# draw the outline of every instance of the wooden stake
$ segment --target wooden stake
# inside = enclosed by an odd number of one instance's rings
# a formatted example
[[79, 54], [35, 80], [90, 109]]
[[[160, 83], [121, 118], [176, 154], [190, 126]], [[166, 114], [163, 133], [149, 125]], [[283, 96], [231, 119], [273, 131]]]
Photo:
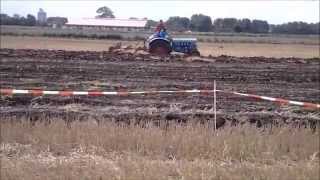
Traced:
[[217, 128], [216, 115], [216, 82], [214, 79], [214, 102], [213, 106], [214, 110], [214, 129], [216, 132]]

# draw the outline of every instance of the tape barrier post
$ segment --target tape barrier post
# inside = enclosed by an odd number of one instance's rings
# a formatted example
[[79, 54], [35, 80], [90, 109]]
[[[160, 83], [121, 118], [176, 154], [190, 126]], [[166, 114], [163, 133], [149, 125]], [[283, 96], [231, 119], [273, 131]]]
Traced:
[[214, 129], [216, 132], [217, 128], [216, 115], [216, 80], [214, 80], [214, 102], [213, 106], [214, 110]]

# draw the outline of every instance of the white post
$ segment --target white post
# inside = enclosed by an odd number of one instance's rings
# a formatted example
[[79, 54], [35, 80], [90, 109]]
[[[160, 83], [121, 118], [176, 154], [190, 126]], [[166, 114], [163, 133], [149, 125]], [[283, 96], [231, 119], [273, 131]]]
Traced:
[[214, 129], [216, 132], [217, 128], [216, 115], [216, 82], [214, 79], [214, 102], [213, 106], [214, 110]]

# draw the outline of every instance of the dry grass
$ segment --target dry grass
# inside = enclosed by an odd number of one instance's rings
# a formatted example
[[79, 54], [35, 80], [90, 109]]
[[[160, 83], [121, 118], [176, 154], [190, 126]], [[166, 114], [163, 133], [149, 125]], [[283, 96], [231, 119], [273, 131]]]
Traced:
[[[202, 55], [210, 55], [217, 56], [222, 55], [241, 56], [254, 56], [277, 57], [293, 57], [308, 58], [319, 57], [319, 45], [303, 44], [272, 44], [250, 43], [217, 43], [199, 42], [199, 48]], [[109, 47], [117, 43], [117, 42], [121, 42], [126, 45], [143, 45], [142, 42], [133, 41], [99, 40], [80, 39], [60, 38], [35, 37], [11, 36], [1, 36], [1, 44], [0, 44], [2, 48], [14, 48], [19, 49], [23, 48], [38, 49], [53, 49], [76, 50], [80, 50], [103, 51], [108, 50]]]
[[314, 133], [308, 129], [275, 128], [266, 130], [258, 129], [248, 126], [227, 128], [214, 132], [209, 128], [199, 125], [173, 126], [166, 130], [156, 127], [143, 128], [135, 126], [119, 126], [109, 121], [98, 125], [91, 121], [74, 123], [70, 130], [60, 119], [49, 125], [38, 123], [32, 127], [29, 123], [18, 123], [14, 121], [1, 120], [1, 179], [131, 179], [209, 179], [274, 179], [284, 180], [303, 179], [316, 179], [320, 178], [319, 169], [319, 130]]

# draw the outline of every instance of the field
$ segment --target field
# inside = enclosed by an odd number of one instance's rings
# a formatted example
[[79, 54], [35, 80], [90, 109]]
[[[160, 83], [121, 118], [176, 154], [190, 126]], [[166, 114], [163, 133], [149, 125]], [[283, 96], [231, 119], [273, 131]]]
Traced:
[[[108, 96], [63, 96], [1, 95], [0, 104], [1, 124], [1, 179], [153, 179], [274, 179], [319, 179], [320, 157], [319, 144], [320, 115], [319, 110], [264, 101], [217, 92], [217, 131], [211, 129], [214, 115], [212, 94], [160, 94]], [[218, 44], [209, 42], [198, 44], [205, 57], [186, 57], [177, 53], [166, 57], [153, 56], [143, 52], [120, 51], [112, 52], [107, 51], [110, 46], [120, 41], [109, 40], [77, 39], [19, 36], [1, 36], [0, 65], [0, 88], [60, 90], [102, 90], [106, 91], [149, 90], [213, 89], [213, 81], [217, 80], [217, 89], [241, 92], [313, 103], [319, 103], [320, 61], [316, 44], [308, 43], [287, 44], [249, 43], [238, 42]], [[122, 45], [142, 46], [135, 41], [121, 41]], [[222, 50], [217, 53], [214, 48]]]
[[[153, 33], [152, 31], [135, 32], [129, 31], [116, 31], [93, 29], [55, 29], [48, 27], [37, 27], [15, 26], [5, 26], [1, 25], [0, 28], [2, 36], [3, 35], [26, 36], [39, 37], [37, 36], [52, 37], [87, 38], [96, 39], [109, 39], [113, 40], [117, 39], [128, 40], [142, 40], [147, 37]], [[223, 43], [245, 43], [278, 44], [295, 44], [318, 45], [319, 43], [319, 35], [297, 35], [275, 34], [259, 34], [237, 33], [225, 33], [203, 32], [182, 33], [180, 32], [170, 32], [171, 35], [175, 37], [196, 37], [200, 42]]]
[[191, 180], [198, 179], [208, 180], [215, 179], [234, 180], [261, 179], [284, 180], [299, 180], [304, 179], [317, 180], [319, 176], [319, 130], [315, 133], [305, 129], [277, 128], [262, 131], [254, 127], [227, 128], [215, 133], [210, 129], [199, 126], [189, 126], [170, 128], [165, 131], [156, 127], [142, 128], [132, 126], [123, 127], [110, 123], [105, 123], [98, 126], [91, 123], [75, 123], [71, 129], [67, 128], [62, 121], [56, 119], [56, 123], [49, 126], [42, 124], [31, 126], [27, 123], [18, 124], [8, 123], [1, 123], [1, 135], [3, 140], [1, 144], [1, 179], [28, 179], [32, 180], [43, 179], [103, 179], [114, 180], [123, 179], [138, 180], [145, 179], [156, 180], [179, 179]]
[[[245, 56], [254, 56], [275, 57], [279, 58], [284, 57], [293, 57], [308, 58], [319, 57], [319, 46], [315, 44], [293, 44], [281, 43], [277, 44], [267, 43], [259, 43], [255, 42], [251, 43], [244, 43], [235, 41], [234, 43], [220, 42], [213, 43], [207, 42], [199, 42], [198, 44], [201, 54], [205, 56], [210, 56], [208, 55], [216, 56], [225, 55], [242, 57]], [[75, 50], [75, 51], [79, 50], [100, 51], [106, 51], [109, 47], [114, 45], [120, 42], [124, 45], [143, 46], [143, 41], [111, 40], [86, 39], [82, 38], [53, 38], [43, 37], [35, 36], [37, 37], [23, 36], [1, 36], [1, 44], [0, 44], [2, 48], [13, 48], [24, 49], [28, 48], [35, 49]]]

